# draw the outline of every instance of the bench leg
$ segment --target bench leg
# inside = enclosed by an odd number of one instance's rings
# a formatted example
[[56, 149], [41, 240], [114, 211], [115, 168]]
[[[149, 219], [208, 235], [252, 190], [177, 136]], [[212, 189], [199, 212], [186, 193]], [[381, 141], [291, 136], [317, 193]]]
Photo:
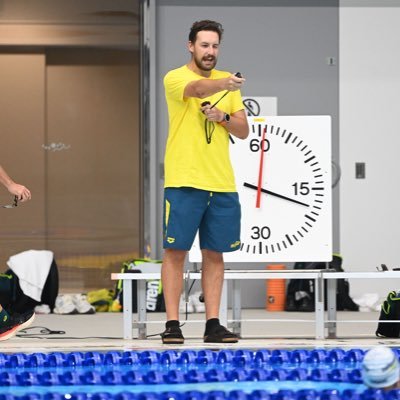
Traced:
[[132, 280], [128, 279], [124, 279], [123, 282], [123, 335], [124, 339], [133, 339], [132, 324], [133, 320], [132, 313]]
[[[327, 279], [327, 307], [328, 321], [336, 321], [337, 317], [336, 292], [337, 292], [337, 283], [336, 279]], [[337, 338], [337, 326], [336, 322], [327, 322], [328, 330], [328, 338]]]
[[325, 328], [324, 319], [324, 284], [322, 275], [321, 273], [321, 277], [315, 278], [315, 335], [316, 339], [324, 339], [325, 335], [324, 334], [324, 326]]
[[137, 300], [138, 312], [138, 325], [137, 323], [138, 331], [138, 338], [142, 340], [147, 338], [147, 327], [146, 322], [147, 318], [146, 305], [146, 281], [142, 280], [137, 280], [138, 294]]
[[240, 280], [232, 280], [232, 286], [233, 290], [232, 297], [232, 319], [234, 320], [231, 326], [233, 333], [237, 334], [240, 338], [241, 334], [241, 295]]

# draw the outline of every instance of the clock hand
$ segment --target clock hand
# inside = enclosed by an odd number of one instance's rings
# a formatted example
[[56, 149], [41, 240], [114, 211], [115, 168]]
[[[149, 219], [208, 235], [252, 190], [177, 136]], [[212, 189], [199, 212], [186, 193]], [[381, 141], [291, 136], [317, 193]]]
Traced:
[[[280, 198], [284, 199], [297, 204], [302, 205], [306, 207], [309, 207], [309, 205], [305, 203], [299, 201], [285, 196], [279, 194], [262, 188], [260, 188], [260, 191], [267, 194]], [[255, 185], [250, 184], [246, 182], [244, 182], [244, 186], [258, 191], [259, 187]]]
[[263, 172], [264, 152], [264, 146], [266, 131], [266, 126], [263, 131], [262, 140], [261, 142], [260, 157], [259, 171], [258, 178], [257, 196], [256, 199], [256, 208], [260, 208], [261, 202], [261, 192], [262, 178]]

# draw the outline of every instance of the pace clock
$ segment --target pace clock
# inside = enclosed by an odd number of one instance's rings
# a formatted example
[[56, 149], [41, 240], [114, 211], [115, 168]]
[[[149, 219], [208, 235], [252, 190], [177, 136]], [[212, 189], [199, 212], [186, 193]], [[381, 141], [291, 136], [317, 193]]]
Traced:
[[[250, 131], [249, 136], [245, 141], [233, 137], [230, 150], [231, 159], [235, 174], [236, 184], [242, 208], [241, 235], [240, 249], [231, 253], [225, 253], [224, 260], [230, 262], [267, 262], [330, 261], [332, 254], [331, 166], [331, 118], [327, 116], [285, 116], [261, 117], [248, 117]], [[196, 262], [202, 260], [197, 240], [190, 251], [189, 261]]]

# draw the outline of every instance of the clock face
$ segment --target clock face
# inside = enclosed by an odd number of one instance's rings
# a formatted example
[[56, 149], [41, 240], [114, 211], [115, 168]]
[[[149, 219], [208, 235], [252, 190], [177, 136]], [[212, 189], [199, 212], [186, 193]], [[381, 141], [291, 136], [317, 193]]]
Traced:
[[224, 254], [225, 261], [236, 262], [329, 261], [332, 255], [331, 174], [331, 121], [329, 116], [276, 116], [274, 117], [249, 117], [250, 135], [245, 141], [232, 137], [230, 153], [242, 209], [241, 232], [241, 245], [239, 251]]

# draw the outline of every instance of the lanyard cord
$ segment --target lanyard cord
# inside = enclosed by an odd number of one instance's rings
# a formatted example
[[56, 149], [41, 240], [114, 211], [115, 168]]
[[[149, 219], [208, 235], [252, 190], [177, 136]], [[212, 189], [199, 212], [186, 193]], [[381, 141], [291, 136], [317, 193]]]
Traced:
[[208, 119], [205, 119], [205, 123], [204, 127], [206, 138], [207, 144], [210, 144], [211, 142], [213, 133], [215, 129], [215, 125], [212, 121], [208, 121]]
[[[213, 133], [215, 129], [215, 125], [214, 122], [210, 121], [209, 122], [207, 118], [205, 120], [205, 124], [204, 128], [206, 137], [207, 144], [211, 143]], [[215, 107], [229, 92], [230, 91], [226, 91], [210, 108], [211, 109]], [[210, 104], [209, 100], [204, 102], [200, 104], [203, 106], [203, 107]]]
[[[212, 139], [212, 135], [215, 129], [215, 125], [212, 121], [208, 121], [207, 117], [205, 120], [205, 124], [204, 128], [206, 137], [207, 144], [210, 144]], [[212, 105], [211, 105], [210, 109], [214, 108], [230, 91], [228, 90]], [[202, 108], [203, 107], [207, 105], [210, 105], [210, 101], [205, 101], [201, 103]], [[243, 76], [240, 74], [242, 73], [238, 72], [234, 75], [240, 78]], [[231, 141], [233, 142], [232, 138], [229, 136]]]

